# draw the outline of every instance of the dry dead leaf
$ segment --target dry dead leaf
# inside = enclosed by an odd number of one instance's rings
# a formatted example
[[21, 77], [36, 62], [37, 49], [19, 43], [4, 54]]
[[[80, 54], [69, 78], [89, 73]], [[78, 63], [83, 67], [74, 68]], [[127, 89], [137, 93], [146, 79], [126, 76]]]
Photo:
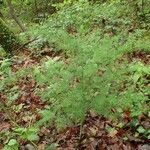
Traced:
[[0, 131], [5, 130], [11, 129], [10, 128], [11, 125], [9, 124], [10, 123], [4, 122], [0, 124]]

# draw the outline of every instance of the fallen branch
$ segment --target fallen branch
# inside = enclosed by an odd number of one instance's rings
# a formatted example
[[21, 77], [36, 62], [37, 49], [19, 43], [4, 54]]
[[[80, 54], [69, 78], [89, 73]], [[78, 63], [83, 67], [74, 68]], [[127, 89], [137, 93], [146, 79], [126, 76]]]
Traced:
[[24, 48], [31, 43], [39, 39], [37, 38], [35, 38], [27, 42], [17, 49], [17, 51]]

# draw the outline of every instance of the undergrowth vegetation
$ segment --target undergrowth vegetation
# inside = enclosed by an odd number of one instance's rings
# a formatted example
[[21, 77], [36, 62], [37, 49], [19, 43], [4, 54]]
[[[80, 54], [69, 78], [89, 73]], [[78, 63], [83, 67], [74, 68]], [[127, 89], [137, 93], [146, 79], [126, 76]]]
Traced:
[[[121, 2], [115, 1], [101, 4], [97, 3], [92, 4], [86, 1], [75, 2], [70, 1], [65, 3], [55, 5], [59, 12], [52, 15], [48, 20], [41, 24], [30, 27], [29, 31], [19, 35], [23, 41], [30, 36], [37, 39], [28, 45], [32, 57], [41, 56], [47, 53], [47, 56], [33, 65], [25, 65], [24, 68], [18, 69], [12, 68], [13, 64], [17, 59], [19, 66], [23, 61], [15, 58], [1, 60], [0, 65], [0, 93], [6, 93], [0, 106], [0, 111], [8, 112], [7, 114], [8, 118], [13, 125], [13, 130], [8, 132], [0, 132], [0, 141], [4, 142], [6, 146], [3, 148], [8, 150], [12, 148], [17, 150], [19, 145], [17, 139], [33, 142], [39, 140], [38, 132], [42, 126], [51, 126], [55, 124], [59, 131], [69, 126], [79, 124], [81, 128], [87, 113], [92, 111], [114, 122], [121, 128], [128, 126], [135, 130], [134, 133], [136, 136], [140, 136], [146, 139], [150, 139], [150, 129], [141, 126], [139, 118], [144, 115], [150, 118], [150, 65], [149, 22], [149, 17], [146, 13], [143, 20], [144, 11], [136, 13], [135, 8], [125, 2]], [[22, 79], [27, 79], [27, 84], [34, 83], [34, 92], [46, 106], [42, 109], [37, 108], [35, 112], [40, 115], [38, 121], [27, 119], [32, 122], [28, 126], [18, 125], [17, 116], [13, 117], [11, 112], [19, 112], [28, 110], [25, 105], [18, 102], [23, 93], [19, 85]]]
[[[149, 108], [147, 104], [149, 100], [149, 94], [148, 77], [150, 74], [150, 69], [148, 65], [133, 57], [130, 63], [128, 59], [128, 54], [136, 51], [148, 53], [150, 48], [148, 42], [147, 35], [146, 37], [147, 31], [143, 29], [137, 29], [132, 33], [128, 33], [128, 29], [131, 25], [131, 20], [127, 16], [123, 16], [125, 6], [119, 3], [107, 5], [109, 4], [100, 5], [98, 4], [90, 5], [88, 2], [84, 3], [76, 3], [70, 7], [65, 7], [56, 14], [56, 18], [51, 19], [40, 28], [40, 30], [36, 30], [32, 33], [48, 42], [49, 46], [53, 46], [55, 51], [64, 51], [67, 58], [68, 59], [62, 60], [60, 56], [56, 57], [53, 59], [49, 58], [49, 60], [36, 67], [33, 73], [38, 86], [37, 92], [43, 100], [48, 102], [50, 106], [47, 110], [51, 115], [51, 119], [45, 119], [50, 121], [55, 120], [58, 126], [66, 126], [71, 123], [83, 121], [87, 111], [92, 109], [106, 117], [109, 117], [115, 119], [122, 119], [122, 113], [127, 110], [131, 111], [131, 115], [136, 119], [140, 114], [148, 112]], [[120, 20], [118, 16], [122, 16]], [[46, 117], [49, 115], [42, 115]]]

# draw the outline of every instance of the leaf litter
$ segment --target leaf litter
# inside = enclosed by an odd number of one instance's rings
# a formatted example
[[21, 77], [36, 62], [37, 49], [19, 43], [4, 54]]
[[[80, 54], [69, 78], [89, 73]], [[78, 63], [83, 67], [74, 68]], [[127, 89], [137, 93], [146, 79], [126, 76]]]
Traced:
[[[54, 144], [55, 150], [150, 150], [150, 140], [139, 137], [135, 137], [134, 132], [136, 132], [127, 125], [131, 120], [130, 116], [130, 112], [124, 112], [124, 120], [126, 125], [124, 129], [113, 124], [114, 123], [107, 119], [102, 116], [91, 111], [87, 113], [85, 120], [82, 124], [77, 125], [73, 125], [63, 130], [59, 131], [56, 128], [55, 123], [48, 127], [42, 126], [38, 134], [40, 139], [35, 143], [37, 146], [36, 150], [42, 150], [46, 149], [47, 145], [51, 145]], [[20, 106], [19, 111], [10, 110], [13, 117], [18, 125], [24, 127], [30, 126], [38, 121], [41, 117], [37, 110], [42, 110], [48, 105], [40, 99], [40, 98], [34, 91], [36, 83], [30, 76], [26, 76], [28, 77], [21, 78], [17, 84], [21, 92], [20, 96], [18, 98], [15, 102], [14, 106]], [[14, 124], [9, 116], [9, 112], [0, 111], [0, 134], [5, 130], [10, 131], [14, 128]], [[39, 59], [26, 58], [22, 61], [18, 61], [14, 63], [12, 67], [14, 72], [15, 72], [21, 68], [26, 68], [35, 65], [39, 63]], [[139, 53], [128, 54], [129, 63], [133, 58], [140, 59], [145, 63], [149, 63], [149, 56]], [[147, 129], [150, 129], [150, 121], [147, 116], [142, 116], [139, 119], [142, 126]], [[5, 105], [5, 103], [7, 100], [5, 93], [0, 93], [1, 102]], [[25, 141], [20, 141], [20, 146], [22, 150], [29, 143]], [[0, 149], [6, 141], [0, 138], [1, 144]]]

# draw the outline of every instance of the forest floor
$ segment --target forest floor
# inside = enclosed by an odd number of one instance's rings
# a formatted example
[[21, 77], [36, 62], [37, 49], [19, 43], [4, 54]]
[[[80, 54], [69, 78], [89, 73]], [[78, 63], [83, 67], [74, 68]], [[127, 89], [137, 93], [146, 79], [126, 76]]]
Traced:
[[[124, 120], [126, 123], [126, 127], [121, 127], [113, 122], [103, 117], [96, 114], [95, 112], [89, 111], [87, 113], [85, 121], [81, 124], [74, 126], [67, 127], [65, 130], [58, 131], [55, 126], [51, 126], [47, 127], [45, 126], [41, 127], [39, 134], [38, 133], [39, 138], [38, 142], [32, 143], [28, 142], [23, 139], [19, 141], [20, 149], [23, 150], [27, 149], [30, 150], [38, 149], [39, 150], [45, 150], [45, 147], [54, 143], [55, 150], [150, 150], [150, 141], [141, 137], [134, 137], [135, 129], [129, 126], [128, 124], [131, 120], [130, 116], [130, 112], [124, 112]], [[40, 114], [37, 113], [37, 109], [41, 110], [47, 107], [47, 103], [42, 101], [39, 96], [36, 95], [34, 91], [36, 86], [36, 82], [29, 76], [21, 79], [16, 83], [19, 87], [20, 91], [22, 91], [22, 95], [16, 100], [15, 105], [8, 109], [4, 110], [0, 112], [0, 132], [7, 131], [12, 131], [14, 127], [18, 126], [29, 127], [41, 118]], [[13, 63], [12, 68], [14, 72], [20, 69], [29, 67], [35, 65], [39, 63], [41, 58], [37, 57], [29, 57], [27, 52], [24, 58], [20, 63], [17, 58]], [[149, 56], [141, 53], [135, 53], [128, 56], [131, 62], [133, 57], [140, 60], [146, 63], [149, 61]], [[146, 128], [150, 128], [150, 120], [144, 115], [139, 118], [139, 122]], [[0, 93], [1, 102], [5, 106], [6, 100], [7, 102], [5, 93]], [[5, 141], [5, 137], [0, 137], [1, 142], [0, 149], [4, 146]], [[18, 106], [22, 108], [21, 111], [17, 111], [15, 106]]]

